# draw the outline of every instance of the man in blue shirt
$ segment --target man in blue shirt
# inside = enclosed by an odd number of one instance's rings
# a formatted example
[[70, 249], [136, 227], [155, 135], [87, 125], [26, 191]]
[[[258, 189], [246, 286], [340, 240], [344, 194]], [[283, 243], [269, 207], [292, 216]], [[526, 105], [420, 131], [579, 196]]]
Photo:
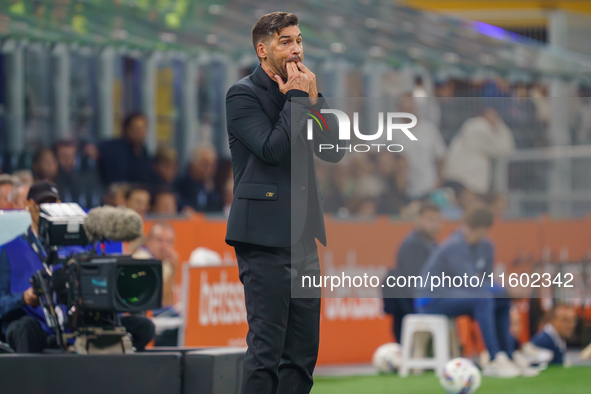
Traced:
[[533, 337], [531, 341], [536, 346], [552, 351], [554, 356], [551, 362], [553, 364], [564, 364], [567, 347], [566, 342], [573, 335], [576, 325], [576, 315], [573, 307], [565, 304], [555, 304], [550, 313], [549, 322], [544, 326], [542, 330]]
[[[388, 271], [388, 277], [394, 277], [403, 276], [407, 278], [411, 276], [420, 276], [422, 268], [437, 245], [436, 239], [441, 227], [441, 214], [438, 206], [430, 202], [423, 202], [419, 210], [419, 215], [415, 223], [414, 228], [401, 244], [396, 257], [396, 267]], [[384, 301], [384, 312], [393, 315], [393, 335], [399, 342], [401, 338], [402, 321], [405, 315], [415, 312], [412, 295], [412, 288], [397, 288], [389, 287], [384, 283], [383, 291]]]
[[[521, 375], [521, 370], [511, 359], [514, 345], [509, 330], [509, 316], [511, 303], [502, 289], [490, 285], [490, 279], [488, 284], [481, 287], [454, 286], [447, 284], [429, 291], [430, 282], [421, 292], [422, 298], [415, 299], [415, 305], [421, 313], [434, 314], [442, 314], [452, 317], [463, 315], [471, 315], [479, 324], [485, 344], [492, 361], [483, 371], [486, 376], [515, 377]], [[487, 235], [493, 221], [493, 214], [483, 206], [468, 211], [465, 217], [464, 225], [433, 251], [422, 272], [423, 278], [440, 276], [475, 276], [482, 277], [483, 272], [487, 275], [493, 271], [494, 255], [494, 248]]]
[[0, 255], [0, 312], [1, 332], [10, 346], [17, 352], [31, 353], [40, 352], [48, 345], [52, 331], [47, 325], [43, 311], [39, 304], [39, 300], [30, 283], [30, 279], [34, 273], [43, 268], [43, 262], [47, 256], [43, 246], [38, 237], [39, 211], [39, 204], [59, 201], [57, 186], [45, 181], [34, 184], [30, 189], [26, 209], [30, 212], [32, 223], [26, 232], [3, 246]]
[[[41, 204], [59, 202], [59, 195], [57, 187], [53, 183], [42, 181], [32, 185], [28, 193], [26, 209], [31, 214], [31, 225], [26, 232], [1, 247], [0, 254], [0, 338], [4, 336], [9, 345], [18, 353], [38, 353], [55, 343], [54, 333], [52, 329], [48, 327], [43, 309], [39, 306], [39, 300], [31, 286], [30, 279], [37, 271], [44, 269], [43, 263], [46, 259], [47, 254], [42, 243], [38, 237], [39, 217]], [[143, 316], [132, 315], [121, 317], [121, 323], [133, 337], [133, 345], [141, 351], [154, 336], [154, 325], [149, 319]]]

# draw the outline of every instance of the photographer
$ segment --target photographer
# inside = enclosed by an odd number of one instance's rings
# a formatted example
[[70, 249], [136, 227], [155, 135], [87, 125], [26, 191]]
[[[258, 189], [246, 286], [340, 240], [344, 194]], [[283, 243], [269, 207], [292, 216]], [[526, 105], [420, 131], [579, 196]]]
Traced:
[[[40, 181], [32, 185], [27, 196], [26, 210], [31, 214], [31, 225], [26, 232], [5, 245], [0, 252], [0, 321], [1, 333], [12, 348], [18, 353], [38, 353], [55, 343], [54, 333], [52, 329], [48, 327], [43, 309], [39, 305], [39, 300], [30, 283], [30, 278], [38, 271], [44, 269], [43, 263], [48, 255], [38, 236], [40, 205], [44, 203], [52, 203], [59, 202], [59, 195], [57, 187], [48, 181]], [[122, 324], [133, 337], [133, 345], [141, 351], [154, 336], [154, 324], [144, 316], [130, 316], [122, 319]]]

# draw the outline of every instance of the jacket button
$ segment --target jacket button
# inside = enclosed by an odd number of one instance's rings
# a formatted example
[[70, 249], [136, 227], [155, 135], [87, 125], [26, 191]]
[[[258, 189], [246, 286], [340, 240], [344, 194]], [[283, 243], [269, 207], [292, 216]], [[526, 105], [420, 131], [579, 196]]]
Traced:
[[306, 189], [306, 187], [305, 186], [301, 186], [300, 190], [305, 191]]

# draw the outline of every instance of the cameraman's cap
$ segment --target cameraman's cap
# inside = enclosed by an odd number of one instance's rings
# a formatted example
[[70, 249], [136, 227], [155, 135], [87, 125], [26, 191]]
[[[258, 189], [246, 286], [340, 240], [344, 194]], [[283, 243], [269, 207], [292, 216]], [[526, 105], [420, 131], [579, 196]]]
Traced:
[[30, 188], [27, 197], [28, 200], [33, 199], [37, 205], [48, 200], [59, 200], [59, 194], [58, 189], [56, 185], [48, 181], [40, 181], [34, 183]]

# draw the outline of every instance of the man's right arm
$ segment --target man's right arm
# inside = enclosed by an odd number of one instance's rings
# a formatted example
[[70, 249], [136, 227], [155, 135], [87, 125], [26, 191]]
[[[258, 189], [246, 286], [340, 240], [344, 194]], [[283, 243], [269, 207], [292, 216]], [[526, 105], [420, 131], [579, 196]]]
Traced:
[[10, 263], [7, 251], [3, 249], [0, 253], [0, 319], [21, 308], [24, 306], [23, 296], [23, 292], [13, 293], [11, 291], [10, 280], [11, 276], [10, 269]]
[[287, 99], [277, 122], [273, 124], [264, 112], [260, 102], [253, 91], [249, 87], [242, 85], [233, 85], [226, 95], [226, 108], [228, 128], [228, 133], [234, 136], [252, 152], [258, 159], [273, 165], [277, 165], [284, 155], [291, 150], [291, 128], [292, 120], [291, 108], [292, 104], [291, 97], [308, 97], [308, 93], [295, 89], [289, 90], [286, 95]]

